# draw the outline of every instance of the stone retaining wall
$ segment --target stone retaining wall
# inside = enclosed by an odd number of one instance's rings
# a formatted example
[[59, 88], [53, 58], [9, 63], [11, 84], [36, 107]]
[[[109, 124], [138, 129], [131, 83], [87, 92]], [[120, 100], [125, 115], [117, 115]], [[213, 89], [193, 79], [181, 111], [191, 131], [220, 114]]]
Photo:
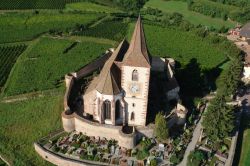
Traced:
[[64, 130], [68, 132], [76, 130], [76, 131], [81, 132], [89, 136], [95, 136], [104, 137], [108, 139], [114, 139], [118, 141], [119, 146], [131, 149], [136, 145], [136, 132], [135, 132], [131, 134], [126, 134], [122, 132], [122, 126], [117, 126], [102, 124], [95, 122], [90, 121], [79, 116], [75, 113], [71, 115], [66, 115], [63, 111], [62, 115], [62, 119]]
[[47, 161], [56, 165], [63, 166], [91, 166], [102, 165], [107, 166], [112, 164], [108, 164], [99, 162], [84, 160], [73, 159], [62, 156], [58, 154], [56, 154], [48, 150], [41, 146], [37, 143], [34, 143], [34, 146], [36, 151], [41, 157]]

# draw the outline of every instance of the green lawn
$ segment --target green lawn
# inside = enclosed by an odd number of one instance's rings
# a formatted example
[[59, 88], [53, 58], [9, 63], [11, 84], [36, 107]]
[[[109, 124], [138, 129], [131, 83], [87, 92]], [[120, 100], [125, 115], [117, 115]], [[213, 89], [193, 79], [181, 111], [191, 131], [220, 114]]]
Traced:
[[85, 11], [100, 12], [111, 13], [115, 13], [120, 12], [120, 10], [116, 8], [112, 7], [106, 6], [101, 5], [89, 2], [79, 2], [77, 3], [71, 3], [66, 5], [66, 9], [64, 10], [70, 10], [68, 11], [74, 10]]
[[0, 43], [13, 42], [26, 40], [30, 40], [38, 36], [43, 33], [47, 32], [50, 30], [65, 30], [74, 26], [77, 24], [82, 24], [87, 25], [85, 24], [91, 23], [99, 19], [104, 14], [83, 14], [65, 13], [61, 13], [58, 11], [42, 11], [38, 14], [33, 13], [35, 12], [30, 12], [21, 12], [19, 13], [15, 12], [5, 13], [1, 14], [0, 21]]
[[184, 19], [185, 19], [196, 25], [200, 24], [211, 27], [212, 26], [215, 28], [219, 29], [220, 28], [224, 25], [226, 27], [234, 27], [236, 23], [234, 22], [229, 21], [225, 21], [219, 18], [214, 18], [207, 16], [203, 15], [199, 13], [194, 12], [187, 9], [187, 3], [182, 1], [173, 1], [155, 0], [150, 0], [146, 3], [145, 7], [157, 8], [158, 9], [163, 11], [164, 12], [172, 13], [175, 12], [181, 13], [184, 17]]
[[[14, 95], [29, 92], [41, 90], [52, 89], [61, 86], [64, 79], [64, 75], [70, 72], [75, 71], [79, 69], [83, 66], [89, 63], [105, 52], [109, 48], [113, 45], [93, 42], [87, 41], [83, 41], [74, 44], [75, 40], [58, 39], [54, 39], [47, 37], [42, 37], [29, 46], [27, 50], [18, 60], [6, 84], [4, 91], [5, 95]], [[70, 48], [66, 53], [65, 51], [69, 48]]]
[[63, 104], [63, 96], [56, 96], [52, 97], [45, 97], [8, 104], [0, 103], [0, 115], [1, 119], [0, 124], [0, 154], [4, 155], [8, 161], [11, 161], [13, 165], [25, 165], [34, 166], [51, 165], [44, 160], [35, 152], [34, 148], [33, 143], [42, 137], [46, 136], [48, 133], [56, 130], [62, 128], [61, 123], [61, 118], [60, 116], [63, 109], [62, 102]]
[[250, 116], [246, 116], [246, 117], [244, 116], [242, 120], [243, 125], [242, 125], [244, 133], [243, 136], [242, 145], [240, 160], [239, 166], [249, 166], [250, 164], [250, 119], [249, 121], [250, 117]]

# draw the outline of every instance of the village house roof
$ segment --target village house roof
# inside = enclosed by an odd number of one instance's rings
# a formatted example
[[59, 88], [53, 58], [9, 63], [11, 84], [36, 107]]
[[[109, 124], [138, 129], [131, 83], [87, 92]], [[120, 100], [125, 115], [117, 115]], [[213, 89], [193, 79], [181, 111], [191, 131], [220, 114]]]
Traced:
[[140, 16], [139, 15], [135, 28], [130, 44], [124, 39], [119, 45], [108, 60], [107, 60], [98, 77], [94, 78], [91, 83], [87, 89], [85, 93], [86, 94], [92, 91], [93, 90], [97, 90], [99, 93], [109, 95], [115, 95], [120, 93], [121, 91], [121, 66], [125, 65], [125, 66], [148, 67], [150, 68], [150, 61], [143, 29]]
[[240, 36], [248, 38], [250, 38], [250, 22], [246, 24], [242, 27], [242, 28], [240, 32]]

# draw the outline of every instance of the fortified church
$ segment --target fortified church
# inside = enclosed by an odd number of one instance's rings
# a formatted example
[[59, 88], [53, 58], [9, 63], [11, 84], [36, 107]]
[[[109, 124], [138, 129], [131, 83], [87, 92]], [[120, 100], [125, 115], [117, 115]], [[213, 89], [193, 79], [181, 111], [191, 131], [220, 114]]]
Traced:
[[[148, 51], [144, 34], [141, 18], [139, 17], [137, 21], [135, 27], [130, 43], [125, 40], [124, 39], [114, 51], [109, 51], [110, 55], [105, 62], [99, 75], [90, 82], [81, 96], [80, 111], [68, 114], [70, 108], [68, 105], [68, 100], [71, 90], [74, 85], [74, 80], [78, 79], [80, 73], [71, 73], [70, 75], [66, 75], [66, 87], [67, 87], [64, 104], [65, 111], [62, 115], [63, 126], [66, 131], [71, 131], [75, 130], [86, 134], [90, 136], [96, 136], [116, 139], [121, 146], [132, 149], [140, 135], [148, 135], [147, 123], [148, 105], [149, 105], [148, 98], [150, 90], [151, 71], [165, 71], [168, 76], [168, 90], [166, 94], [169, 100], [178, 98], [179, 87], [173, 75], [174, 60], [168, 59], [163, 59], [155, 57], [151, 57]], [[124, 130], [124, 126], [133, 126], [133, 131]]]
[[122, 124], [135, 125], [146, 125], [146, 119], [148, 99], [149, 84], [151, 64], [151, 60], [148, 53], [140, 17], [136, 24], [134, 32], [130, 44], [125, 40], [122, 41], [104, 66], [99, 76], [93, 80], [83, 96], [84, 102], [84, 112], [87, 114], [93, 115], [93, 118], [101, 123], [116, 125]]

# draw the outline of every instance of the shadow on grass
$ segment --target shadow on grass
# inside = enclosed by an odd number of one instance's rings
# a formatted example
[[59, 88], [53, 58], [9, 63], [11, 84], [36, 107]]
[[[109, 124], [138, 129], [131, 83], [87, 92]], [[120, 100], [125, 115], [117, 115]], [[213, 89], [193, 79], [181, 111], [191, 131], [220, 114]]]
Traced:
[[[242, 150], [242, 146], [244, 135], [244, 131], [248, 129], [250, 129], [250, 118], [249, 114], [247, 115], [248, 114], [244, 111], [241, 118], [241, 122], [239, 132], [236, 148], [233, 164], [235, 166], [239, 165], [240, 163], [240, 159]], [[242, 108], [245, 110], [250, 110], [250, 106], [248, 104], [249, 101], [246, 99], [245, 98], [242, 102]]]
[[[183, 66], [177, 62], [175, 71], [176, 71], [175, 76], [177, 80], [180, 87], [180, 96], [183, 104], [190, 110], [189, 113], [195, 110], [197, 103], [196, 99], [200, 99], [206, 95], [211, 91], [217, 88], [215, 83], [222, 70], [218, 66], [214, 68], [210, 69], [203, 70], [200, 65], [194, 57], [187, 65]], [[148, 123], [153, 122], [156, 114], [160, 111], [166, 112], [170, 111], [176, 105], [170, 103], [166, 104], [166, 100], [167, 102], [165, 87], [167, 79], [165, 73], [165, 76], [158, 72], [154, 73], [151, 72], [150, 88], [149, 93], [149, 103], [147, 115], [148, 119]]]
[[177, 69], [176, 70], [176, 77], [180, 86], [181, 91], [180, 95], [184, 105], [190, 110], [192, 110], [196, 108], [196, 99], [199, 99], [210, 93], [212, 91], [216, 90], [216, 80], [219, 76], [222, 71], [223, 70], [218, 67], [217, 67], [210, 69], [202, 69], [200, 65], [197, 61], [198, 60], [194, 58], [192, 59], [191, 59], [189, 63], [186, 65]]

